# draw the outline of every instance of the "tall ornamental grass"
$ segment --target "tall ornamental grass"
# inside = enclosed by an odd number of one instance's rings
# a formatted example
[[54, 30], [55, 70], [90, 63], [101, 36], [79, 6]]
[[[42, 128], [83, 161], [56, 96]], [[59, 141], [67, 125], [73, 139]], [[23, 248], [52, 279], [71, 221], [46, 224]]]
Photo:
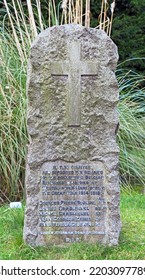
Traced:
[[[65, 0], [61, 2], [52, 0], [46, 1], [47, 19], [43, 17], [41, 4], [41, 0], [37, 0], [34, 6], [31, 0], [26, 0], [27, 6], [23, 6], [21, 0], [12, 0], [10, 5], [6, 0], [2, 0], [6, 13], [1, 23], [0, 54], [1, 81], [0, 86], [0, 204], [7, 200], [22, 199], [24, 191], [25, 162], [28, 139], [26, 124], [26, 111], [27, 107], [26, 84], [26, 74], [27, 60], [31, 43], [40, 31], [55, 24], [76, 23], [89, 27], [91, 22], [90, 15], [90, 0], [83, 1], [81, 0], [73, 1]], [[120, 178], [123, 185], [135, 184], [145, 185], [145, 174], [144, 170], [145, 162], [145, 113], [144, 102], [145, 90], [142, 83], [144, 78], [140, 75], [131, 71], [122, 70], [120, 65], [116, 73], [118, 78], [120, 93], [120, 102], [118, 107], [120, 119], [120, 127], [118, 135], [118, 141], [120, 148]], [[97, 26], [96, 28], [103, 29], [110, 36], [111, 32], [115, 2], [113, 0], [110, 8], [108, 1], [103, 0]], [[111, 17], [108, 19], [108, 12], [111, 7]]]
[[[15, 44], [17, 48], [21, 61], [25, 61], [27, 58], [27, 47], [26, 38], [29, 45], [30, 45], [33, 39], [37, 36], [39, 32], [46, 28], [54, 25], [75, 23], [76, 24], [80, 24], [86, 27], [90, 28], [91, 18], [91, 10], [90, 12], [91, 0], [64, 0], [60, 1], [56, 0], [49, 0], [45, 2], [45, 9], [47, 13], [47, 17], [43, 17], [41, 2], [44, 2], [39, 0], [31, 1], [33, 0], [26, 0], [26, 8], [24, 4], [23, 6], [21, 0], [11, 0], [10, 3], [6, 0], [3, 0], [3, 4], [6, 12], [6, 17], [4, 18], [5, 24], [8, 19], [9, 21], [9, 30], [11, 30]], [[96, 28], [103, 29], [110, 37], [111, 33], [113, 19], [115, 4], [115, 0], [111, 0], [113, 1], [109, 5], [107, 0], [102, 0], [102, 6], [100, 0], [101, 10], [97, 20], [96, 18], [96, 23], [98, 22]], [[107, 15], [110, 14], [110, 16]]]
[[7, 32], [3, 32], [2, 37], [0, 44], [0, 52], [1, 56], [0, 67], [1, 78], [0, 91], [0, 202], [2, 202], [7, 198], [21, 198], [24, 186], [24, 172], [25, 166], [26, 146], [27, 142], [26, 117], [26, 105], [27, 101], [25, 88], [26, 80], [26, 66], [22, 63], [18, 52], [12, 37]]
[[116, 72], [119, 85], [120, 97], [120, 101], [118, 107], [119, 112], [120, 124], [119, 132], [117, 138], [119, 144], [120, 150], [120, 167], [121, 181], [124, 186], [134, 185], [138, 185], [145, 186], [145, 132], [145, 89], [144, 84], [145, 80], [144, 75], [139, 74], [130, 70], [122, 69], [120, 64]]

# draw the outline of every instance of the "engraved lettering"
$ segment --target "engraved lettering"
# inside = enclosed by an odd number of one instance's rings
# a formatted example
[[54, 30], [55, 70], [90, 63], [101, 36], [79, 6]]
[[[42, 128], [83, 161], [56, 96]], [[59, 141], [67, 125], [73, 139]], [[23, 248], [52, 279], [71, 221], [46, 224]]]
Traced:
[[[39, 226], [43, 231], [41, 229], [41, 234], [70, 234], [74, 237], [66, 237], [64, 241], [70, 243], [77, 238], [73, 235], [88, 234], [104, 234], [104, 223], [106, 212], [106, 204], [104, 198], [104, 182], [103, 184], [104, 177], [103, 170], [95, 168], [95, 165], [87, 164], [68, 164], [56, 165], [54, 164], [50, 170], [43, 171], [41, 182], [42, 192], [42, 199], [39, 204]], [[79, 236], [77, 240], [81, 240]]]

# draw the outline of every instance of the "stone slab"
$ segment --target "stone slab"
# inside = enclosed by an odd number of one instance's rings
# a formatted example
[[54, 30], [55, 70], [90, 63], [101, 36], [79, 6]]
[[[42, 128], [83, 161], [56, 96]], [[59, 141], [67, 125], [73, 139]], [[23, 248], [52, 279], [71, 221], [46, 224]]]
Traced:
[[118, 123], [117, 105], [119, 96], [117, 80], [114, 73], [118, 58], [117, 48], [110, 38], [102, 30], [88, 29], [79, 25], [64, 25], [49, 28], [42, 32], [34, 42], [32, 46], [28, 66], [27, 90], [29, 102], [28, 107], [27, 124], [30, 141], [28, 149], [26, 169], [26, 195], [27, 199], [24, 226], [24, 240], [32, 246], [56, 244], [63, 245], [81, 241], [93, 243], [97, 242], [112, 245], [117, 245], [121, 226], [119, 206], [120, 196], [118, 166], [118, 157], [119, 151], [116, 141], [116, 130]]

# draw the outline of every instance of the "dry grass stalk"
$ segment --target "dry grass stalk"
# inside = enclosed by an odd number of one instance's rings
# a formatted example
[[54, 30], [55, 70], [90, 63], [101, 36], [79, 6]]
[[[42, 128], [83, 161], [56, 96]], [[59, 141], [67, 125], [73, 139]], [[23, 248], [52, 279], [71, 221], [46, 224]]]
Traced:
[[78, 2], [78, 12], [79, 10], [78, 17], [78, 23], [82, 25], [83, 21], [83, 2], [84, 1], [80, 0]]
[[27, 58], [27, 56], [26, 45], [23, 38], [23, 34], [20, 21], [19, 18], [16, 6], [14, 0], [12, 0], [12, 2], [14, 9], [16, 20], [17, 26], [19, 31], [20, 37], [22, 43], [23, 53], [26, 60]]
[[[4, 0], [4, 2], [11, 25], [12, 30], [16, 46], [20, 57], [23, 63], [27, 57], [27, 53], [28, 45], [31, 45], [31, 41], [38, 35], [37, 29], [42, 30], [44, 29], [44, 25], [43, 18], [41, 10], [41, 0], [35, 0], [35, 5], [37, 9], [36, 17], [34, 19], [34, 14], [33, 10], [32, 1], [30, 0], [26, 0], [28, 10], [30, 26], [26, 23], [26, 16], [23, 9], [22, 1], [18, 0], [12, 0], [12, 5], [14, 10], [15, 16], [13, 17], [8, 6], [8, 1]], [[84, 25], [88, 28], [90, 27], [90, 0], [82, 1], [84, 0], [62, 0], [61, 9], [62, 7], [61, 15], [62, 13], [60, 22], [58, 22], [56, 5], [56, 0], [48, 0], [48, 27], [59, 24], [69, 24], [74, 23]], [[107, 16], [109, 5], [107, 0], [102, 0], [101, 11], [99, 18], [99, 26], [95, 27], [102, 29], [110, 36], [111, 34], [112, 25], [115, 5], [115, 0], [112, 0], [111, 9], [111, 19]], [[39, 20], [36, 22], [36, 18]]]
[[[111, 14], [111, 19], [109, 18], [107, 14], [108, 14], [109, 5], [107, 0], [102, 0], [101, 12], [99, 16], [99, 29], [103, 29], [110, 37], [112, 28], [113, 17], [115, 5], [115, 0], [113, 0], [113, 1], [110, 6]], [[97, 27], [98, 29], [98, 26]]]
[[37, 7], [39, 22], [41, 30], [45, 29], [43, 27], [42, 17], [41, 8], [40, 0], [36, 0]]
[[[71, 0], [63, 0], [61, 7], [62, 9], [61, 25], [64, 24], [71, 24], [69, 23], [81, 24], [82, 26], [83, 22], [83, 0], [75, 0], [77, 1]], [[88, 11], [86, 18], [86, 21], [89, 22], [89, 18], [87, 17], [89, 13]], [[90, 0], [86, 0], [89, 2], [90, 2]]]
[[8, 102], [4, 91], [1, 84], [0, 85], [0, 91], [5, 101], [6, 105], [9, 110], [10, 113], [11, 109], [11, 108]]
[[113, 18], [115, 6], [115, 0], [114, 0], [111, 5], [111, 18], [109, 32], [108, 31], [109, 38], [111, 36], [111, 32], [112, 28]]
[[[6, 200], [7, 201], [10, 203], [11, 202], [7, 195], [0, 189], [0, 191], [3, 196]], [[0, 199], [3, 203], [5, 201], [0, 197]], [[8, 207], [7, 211], [9, 209]]]
[[51, 5], [49, 0], [48, 9], [48, 25], [50, 28], [51, 24], [51, 16], [49, 15], [51, 15], [50, 11], [51, 9], [50, 5]]
[[90, 0], [86, 0], [86, 5], [85, 18], [85, 27], [89, 28], [90, 26]]
[[31, 0], [26, 0], [27, 2], [28, 11], [29, 15], [30, 24], [32, 31], [32, 32], [35, 38], [36, 36], [37, 38], [37, 34], [38, 35], [35, 21], [33, 12]]
[[72, 22], [71, 23], [75, 22], [75, 5], [73, 0], [72, 1]]
[[72, 21], [72, 17], [71, 4], [71, 0], [69, 0], [69, 6], [68, 19], [68, 20], [69, 25]]
[[106, 33], [109, 34], [110, 22], [109, 16], [108, 18], [107, 16], [106, 25], [107, 25], [106, 29]]
[[19, 9], [21, 17], [21, 20], [23, 24], [26, 35], [27, 38], [30, 45], [31, 45], [31, 40], [30, 33], [29, 33], [25, 19], [24, 13], [23, 9], [22, 4], [19, 0], [17, 0], [17, 2]]
[[82, 26], [83, 13], [83, 0], [81, 0], [81, 4], [79, 5], [81, 5], [80, 10], [80, 20], [81, 18], [80, 23]]
[[56, 25], [58, 25], [57, 15], [56, 12], [56, 7], [55, 2], [56, 1], [52, 0], [53, 2], [53, 7], [55, 20]]
[[108, 25], [110, 24], [110, 20], [107, 16], [108, 7], [109, 7], [107, 0], [102, 0], [101, 12], [99, 16], [99, 29], [103, 29], [105, 31], [109, 30], [109, 26]]
[[[71, 20], [71, 1], [69, 1], [69, 13], [67, 10], [67, 4], [68, 0], [63, 0], [62, 3], [61, 7], [62, 9], [61, 26], [64, 22], [64, 24], [67, 24], [67, 14], [69, 14]], [[68, 22], [71, 23], [71, 22], [72, 21]]]
[[6, 0], [4, 0], [4, 2], [7, 12], [11, 25], [12, 30], [14, 38], [16, 45], [19, 55], [20, 58], [22, 62], [23, 63], [25, 59], [23, 53], [21, 46], [21, 43], [20, 45], [19, 41], [14, 25], [11, 14], [10, 13]]
[[101, 11], [101, 12], [99, 16], [99, 29], [102, 29], [102, 21], [103, 11], [104, 5], [104, 1], [102, 0]]
[[103, 23], [103, 30], [105, 31], [106, 24], [107, 10], [107, 0], [104, 0], [104, 7], [103, 18], [104, 16]]
[[76, 25], [77, 24], [79, 20], [79, 1], [80, 0], [76, 1], [76, 7], [75, 20]]

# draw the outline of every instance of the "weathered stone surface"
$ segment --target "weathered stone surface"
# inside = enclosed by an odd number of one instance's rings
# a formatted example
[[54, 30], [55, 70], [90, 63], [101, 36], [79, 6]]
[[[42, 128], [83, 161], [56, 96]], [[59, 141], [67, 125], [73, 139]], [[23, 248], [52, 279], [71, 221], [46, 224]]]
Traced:
[[120, 230], [119, 195], [118, 162], [118, 156], [119, 150], [117, 145], [115, 132], [118, 122], [118, 116], [116, 108], [118, 100], [118, 86], [114, 72], [118, 58], [117, 48], [110, 38], [102, 30], [87, 29], [78, 25], [64, 25], [46, 29], [38, 37], [32, 45], [28, 69], [27, 89], [29, 101], [27, 122], [30, 139], [28, 150], [26, 172], [26, 190], [27, 200], [24, 229], [24, 240], [32, 245], [62, 244], [81, 241], [92, 242], [99, 242], [111, 245], [117, 244]]

